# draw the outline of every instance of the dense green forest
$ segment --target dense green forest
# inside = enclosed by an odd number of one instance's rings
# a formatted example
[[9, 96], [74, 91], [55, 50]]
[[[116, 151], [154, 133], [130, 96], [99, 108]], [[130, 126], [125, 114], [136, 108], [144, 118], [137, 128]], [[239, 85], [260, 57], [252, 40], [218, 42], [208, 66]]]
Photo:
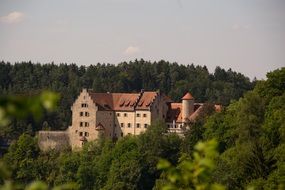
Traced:
[[83, 87], [89, 89], [91, 88], [97, 92], [138, 92], [142, 89], [149, 90], [159, 90], [168, 95], [174, 100], [179, 101], [185, 92], [190, 91], [198, 102], [213, 102], [228, 105], [231, 100], [236, 100], [242, 96], [246, 91], [251, 90], [254, 86], [255, 82], [251, 82], [248, 78], [241, 74], [230, 70], [226, 71], [218, 66], [213, 74], [209, 73], [207, 66], [181, 65], [164, 61], [152, 62], [141, 60], [136, 60], [128, 63], [124, 62], [117, 65], [105, 64], [101, 64], [86, 66], [78, 66], [74, 64], [36, 64], [29, 62], [25, 62], [12, 64], [5, 62], [0, 62], [0, 95], [34, 95], [38, 94], [43, 90], [48, 89], [59, 93], [61, 97], [58, 110], [51, 114], [45, 114], [41, 121], [36, 122], [31, 118], [24, 120], [16, 120], [10, 125], [0, 131], [0, 139], [9, 140], [17, 139], [22, 132], [27, 132], [32, 135], [37, 131], [45, 127], [53, 130], [66, 129], [71, 123], [71, 114], [70, 107]]
[[[75, 182], [80, 189], [159, 189], [170, 181], [167, 176], [174, 171], [164, 171], [157, 169], [158, 162], [163, 158], [167, 160], [179, 170], [183, 169], [183, 165], [179, 164], [184, 160], [196, 161], [198, 156], [193, 154], [195, 144], [201, 141], [209, 141], [216, 138], [218, 154], [214, 157], [215, 167], [208, 178], [203, 177], [197, 181], [206, 179], [208, 183], [224, 185], [228, 189], [244, 189], [250, 185], [260, 190], [283, 189], [285, 182], [285, 76], [285, 68], [268, 73], [266, 81], [257, 81], [254, 89], [246, 92], [246, 89], [252, 88], [253, 84], [246, 78], [239, 74], [217, 68], [214, 74], [209, 74], [206, 68], [190, 66], [181, 66], [174, 64], [162, 64], [161, 67], [165, 66], [169, 68], [175, 67], [180, 68], [182, 73], [193, 69], [200, 74], [195, 75], [197, 84], [204, 82], [196, 79], [202, 76], [206, 77], [207, 84], [204, 92], [209, 91], [217, 81], [221, 86], [221, 94], [228, 92], [227, 86], [241, 85], [240, 90], [245, 92], [235, 96], [230, 94], [231, 103], [222, 102], [226, 105], [222, 112], [216, 113], [205, 111], [186, 133], [184, 139], [174, 134], [167, 134], [165, 125], [160, 122], [152, 125], [144, 134], [137, 136], [126, 136], [115, 143], [107, 139], [102, 138], [97, 141], [86, 144], [83, 150], [79, 152], [70, 152], [70, 150], [42, 152], [38, 149], [36, 137], [31, 136], [29, 129], [12, 144], [2, 159], [10, 169], [12, 177], [16, 182], [26, 184], [35, 180], [43, 180], [50, 186], [71, 182]], [[167, 91], [159, 87], [166, 93], [171, 95], [173, 99], [180, 97], [180, 90], [178, 85]], [[183, 189], [195, 189], [194, 183], [181, 184], [178, 179], [170, 182]], [[157, 68], [159, 63], [153, 64], [136, 62], [125, 65], [127, 67], [136, 67], [143, 68], [145, 64]], [[67, 65], [35, 65], [39, 68], [45, 67], [66, 68], [73, 67]], [[188, 84], [186, 90], [190, 90], [195, 96], [195, 90], [192, 86], [187, 74], [184, 79]], [[98, 65], [93, 67], [116, 69], [124, 68], [124, 64], [118, 66]], [[199, 100], [212, 102], [215, 96], [208, 94]], [[14, 93], [12, 85], [7, 85], [4, 92]], [[225, 74], [219, 80], [215, 78], [215, 74], [221, 72]], [[78, 83], [86, 74], [89, 68], [85, 68], [82, 76], [78, 78]], [[40, 87], [27, 88], [24, 93], [37, 93], [30, 90]], [[231, 82], [228, 76], [241, 77], [241, 82], [238, 78]], [[16, 65], [3, 64], [12, 70]], [[74, 96], [82, 86], [78, 85], [78, 89], [74, 89]], [[66, 90], [72, 82], [68, 81], [66, 87], [62, 86]], [[134, 70], [130, 69], [126, 72], [129, 76]], [[46, 87], [60, 92], [51, 86]], [[149, 89], [142, 85], [140, 88]], [[47, 114], [44, 119], [51, 116]], [[32, 67], [36, 66], [26, 63]], [[61, 83], [59, 80], [54, 83]]]

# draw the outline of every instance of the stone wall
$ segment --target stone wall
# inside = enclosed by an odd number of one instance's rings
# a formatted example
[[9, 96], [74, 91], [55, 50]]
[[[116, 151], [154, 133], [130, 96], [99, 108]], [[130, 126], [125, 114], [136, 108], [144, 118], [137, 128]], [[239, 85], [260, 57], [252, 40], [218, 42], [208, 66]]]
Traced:
[[38, 136], [38, 142], [39, 146], [42, 151], [47, 151], [52, 149], [59, 150], [70, 148], [70, 144], [68, 132], [66, 131], [39, 131]]

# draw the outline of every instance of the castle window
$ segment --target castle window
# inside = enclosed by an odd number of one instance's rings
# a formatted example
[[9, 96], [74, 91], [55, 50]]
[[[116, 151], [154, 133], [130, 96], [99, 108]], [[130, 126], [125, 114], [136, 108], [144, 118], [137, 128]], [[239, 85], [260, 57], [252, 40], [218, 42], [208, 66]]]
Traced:
[[124, 113], [124, 117], [127, 117], [127, 113]]
[[147, 117], [147, 114], [143, 114], [143, 117]]
[[125, 127], [124, 126], [124, 123], [121, 123], [121, 128]]
[[85, 122], [85, 127], [88, 127], [89, 125], [89, 123], [87, 122]]
[[85, 132], [85, 136], [88, 137], [89, 135], [89, 133], [87, 132]]
[[140, 123], [137, 123], [137, 128], [140, 128]]
[[80, 116], [83, 116], [83, 112], [80, 112]]
[[81, 104], [81, 107], [87, 107], [89, 106], [85, 103]]
[[123, 133], [121, 133], [121, 137], [123, 137]]
[[84, 126], [83, 125], [83, 122], [80, 122], [80, 127]]
[[120, 113], [117, 113], [117, 117], [120, 117]]
[[128, 123], [128, 128], [131, 128], [131, 123]]
[[140, 117], [140, 114], [138, 113], [135, 115], [138, 117]]
[[87, 116], [89, 116], [89, 112], [85, 112], [85, 116], [89, 117]]
[[79, 136], [83, 136], [83, 132], [81, 132], [80, 131]]
[[148, 126], [148, 124], [144, 124], [144, 128], [147, 128]]

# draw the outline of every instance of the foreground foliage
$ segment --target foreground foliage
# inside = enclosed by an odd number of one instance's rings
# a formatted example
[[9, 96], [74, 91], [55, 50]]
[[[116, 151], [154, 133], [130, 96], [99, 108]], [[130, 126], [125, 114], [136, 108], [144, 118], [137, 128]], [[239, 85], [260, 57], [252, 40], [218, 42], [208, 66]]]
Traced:
[[219, 154], [216, 150], [217, 146], [217, 141], [213, 140], [206, 142], [200, 142], [195, 145], [195, 150], [193, 154], [193, 160], [186, 157], [182, 157], [177, 167], [172, 166], [171, 163], [166, 160], [161, 159], [156, 167], [165, 171], [166, 179], [161, 181], [157, 179], [157, 189], [168, 190], [177, 190], [182, 189], [193, 190], [191, 189], [198, 190], [223, 190], [226, 188], [220, 184], [215, 183], [211, 181], [211, 176], [215, 168], [215, 160]]

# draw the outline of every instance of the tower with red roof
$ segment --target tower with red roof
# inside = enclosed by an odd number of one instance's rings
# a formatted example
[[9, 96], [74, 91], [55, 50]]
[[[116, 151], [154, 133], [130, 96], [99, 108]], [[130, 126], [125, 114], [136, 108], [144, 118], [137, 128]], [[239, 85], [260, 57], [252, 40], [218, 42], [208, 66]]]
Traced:
[[187, 122], [187, 119], [188, 121], [191, 115], [194, 111], [194, 99], [192, 95], [188, 92], [182, 97], [182, 122]]

